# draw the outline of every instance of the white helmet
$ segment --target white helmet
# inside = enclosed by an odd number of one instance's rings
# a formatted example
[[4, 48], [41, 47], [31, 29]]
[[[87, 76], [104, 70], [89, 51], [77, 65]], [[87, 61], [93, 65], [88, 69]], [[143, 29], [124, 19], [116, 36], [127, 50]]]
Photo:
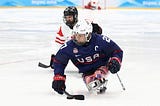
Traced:
[[86, 20], [82, 20], [84, 21], [78, 21], [73, 28], [73, 35], [82, 34], [84, 34], [86, 39], [86, 42], [89, 42], [91, 38], [92, 28], [92, 24]]

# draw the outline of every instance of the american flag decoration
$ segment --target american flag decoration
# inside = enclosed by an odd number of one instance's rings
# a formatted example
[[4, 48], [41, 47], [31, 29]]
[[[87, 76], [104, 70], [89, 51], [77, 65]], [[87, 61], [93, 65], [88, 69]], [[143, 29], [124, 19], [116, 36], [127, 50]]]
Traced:
[[78, 53], [78, 49], [77, 48], [73, 48], [73, 53]]

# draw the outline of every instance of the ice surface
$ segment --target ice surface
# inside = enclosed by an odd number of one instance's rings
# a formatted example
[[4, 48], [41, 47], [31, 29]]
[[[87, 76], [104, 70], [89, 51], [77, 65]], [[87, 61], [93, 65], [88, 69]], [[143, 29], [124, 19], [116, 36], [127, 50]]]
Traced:
[[103, 34], [108, 36], [121, 46], [124, 51], [124, 57], [121, 70], [119, 75], [127, 91], [123, 91], [116, 75], [109, 74], [108, 80], [109, 80], [106, 93], [102, 95], [89, 94], [82, 80], [81, 75], [77, 74], [72, 66], [68, 66], [66, 74], [67, 76], [67, 91], [73, 94], [84, 94], [86, 98], [85, 101], [67, 100], [65, 95], [59, 95], [52, 90], [51, 85], [53, 74], [51, 69], [43, 69], [38, 67], [37, 65], [39, 61], [49, 65], [50, 55], [54, 49], [53, 40], [58, 29], [62, 21], [63, 9], [47, 8], [48, 9], [40, 8], [17, 8], [7, 8], [5, 9], [0, 9], [0, 106], [60, 106], [64, 105], [71, 106], [80, 106], [84, 105], [89, 106], [129, 106], [159, 106], [160, 104], [159, 100], [160, 96], [160, 67], [159, 63], [160, 55], [160, 11], [152, 10], [107, 10], [97, 11], [83, 10], [79, 9], [79, 19], [86, 18], [99, 23], [103, 29]]

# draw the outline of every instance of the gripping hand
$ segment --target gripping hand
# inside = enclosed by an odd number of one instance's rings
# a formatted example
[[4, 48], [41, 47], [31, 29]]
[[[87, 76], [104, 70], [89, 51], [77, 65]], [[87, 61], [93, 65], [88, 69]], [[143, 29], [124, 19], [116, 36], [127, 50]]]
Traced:
[[63, 94], [63, 93], [65, 89], [66, 88], [65, 83], [66, 76], [64, 75], [55, 75], [53, 78], [52, 87], [57, 93], [62, 94]]
[[118, 73], [117, 72], [120, 70], [121, 64], [120, 60], [116, 57], [112, 57], [110, 61], [109, 60], [108, 69], [112, 74]]

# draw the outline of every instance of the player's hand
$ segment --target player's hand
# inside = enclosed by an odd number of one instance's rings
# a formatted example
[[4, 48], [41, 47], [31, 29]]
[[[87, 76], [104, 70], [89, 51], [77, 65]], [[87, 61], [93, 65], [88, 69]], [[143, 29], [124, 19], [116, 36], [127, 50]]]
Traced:
[[55, 75], [53, 78], [52, 87], [54, 90], [60, 94], [64, 94], [63, 93], [66, 88], [65, 83], [66, 76], [65, 75], [61, 76], [63, 75]]
[[50, 66], [53, 70], [54, 68], [54, 61], [55, 55], [53, 54], [51, 55]]
[[108, 69], [112, 74], [118, 73], [117, 72], [120, 70], [121, 64], [120, 60], [116, 57], [112, 57], [110, 61], [109, 60]]

